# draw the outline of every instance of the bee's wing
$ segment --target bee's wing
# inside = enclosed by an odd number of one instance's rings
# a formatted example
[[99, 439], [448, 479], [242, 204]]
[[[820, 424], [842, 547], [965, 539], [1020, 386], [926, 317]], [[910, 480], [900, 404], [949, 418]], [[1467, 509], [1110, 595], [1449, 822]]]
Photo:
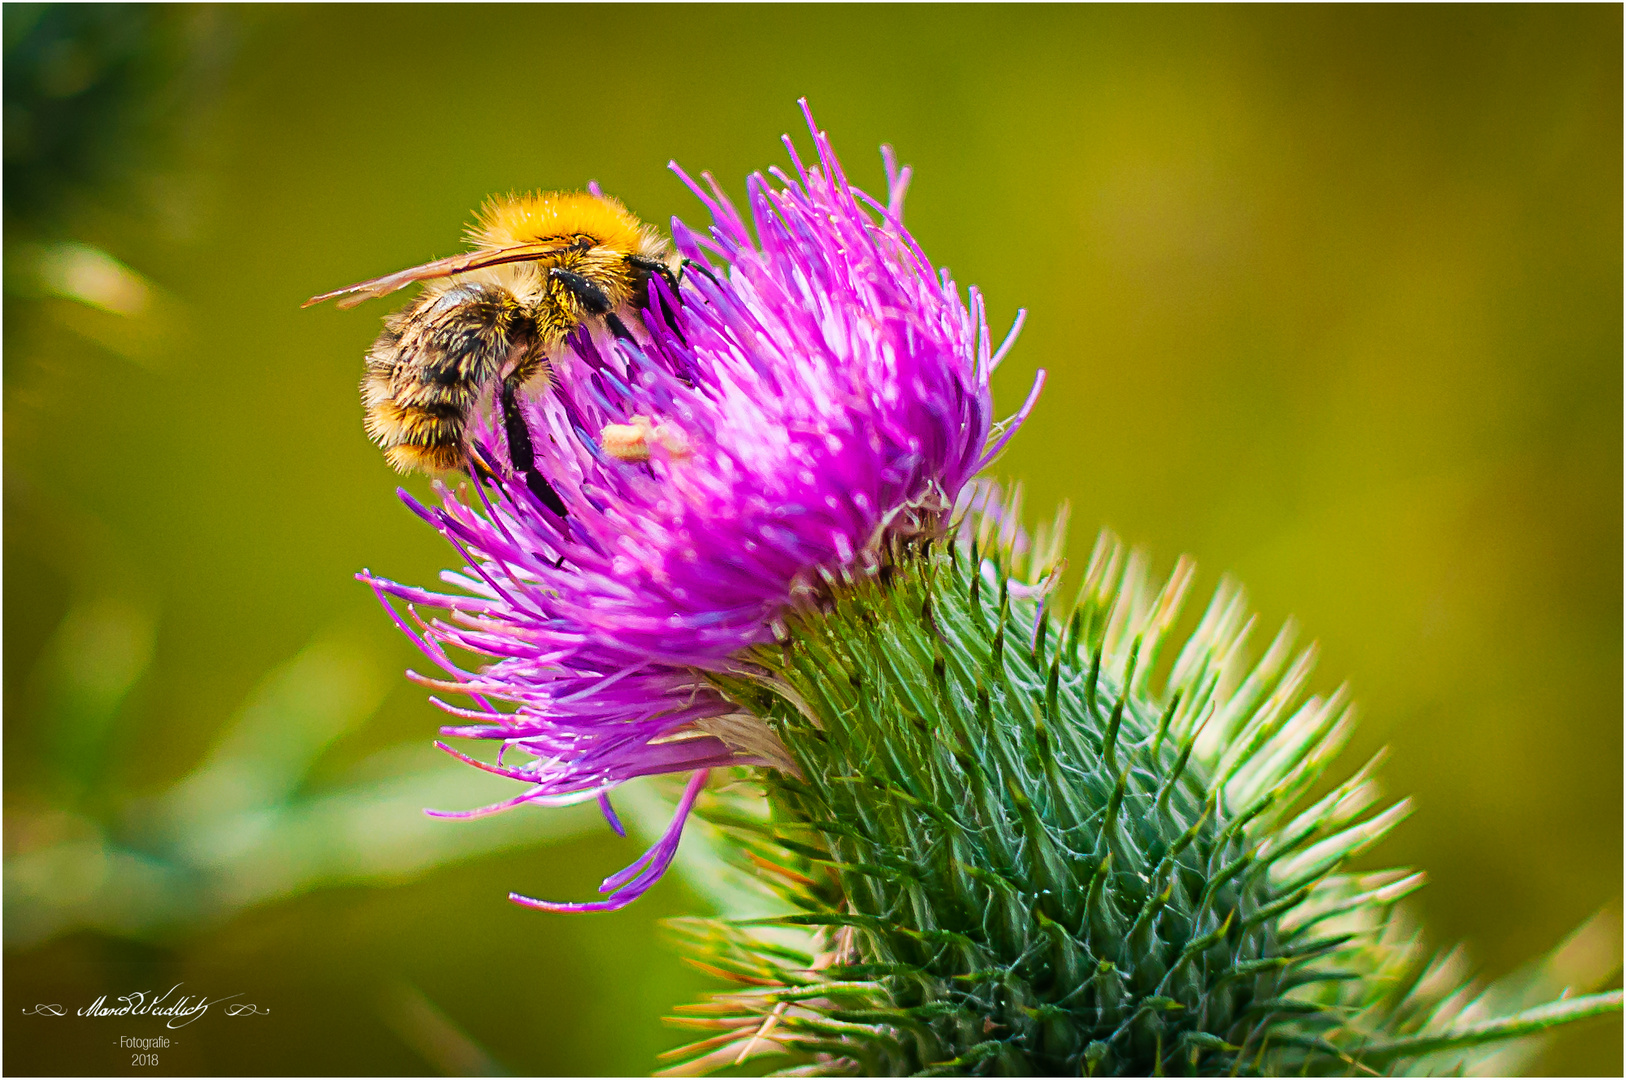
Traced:
[[428, 280], [493, 266], [533, 260], [571, 248], [577, 241], [561, 238], [497, 249], [471, 252], [438, 260], [313, 297], [301, 306], [307, 307], [339, 297], [338, 307], [349, 308], [367, 300], [385, 295], [419, 281]]

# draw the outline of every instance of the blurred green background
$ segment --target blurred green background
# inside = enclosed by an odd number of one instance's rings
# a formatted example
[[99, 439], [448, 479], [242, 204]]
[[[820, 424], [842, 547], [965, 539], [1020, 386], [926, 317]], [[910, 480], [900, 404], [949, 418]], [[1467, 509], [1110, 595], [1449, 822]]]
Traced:
[[[1208, 589], [1224, 571], [1247, 583], [1268, 628], [1293, 614], [1322, 645], [1321, 689], [1348, 677], [1365, 714], [1349, 763], [1388, 743], [1387, 785], [1419, 811], [1375, 859], [1430, 871], [1419, 905], [1434, 942], [1464, 941], [1487, 976], [1541, 953], [1622, 892], [1622, 17], [1620, 8], [501, 7], [67, 8], [5, 6], [5, 996], [10, 1008], [170, 986], [258, 1003], [270, 1016], [195, 1023], [161, 1057], [158, 1073], [641, 1073], [684, 1036], [656, 1018], [709, 985], [663, 943], [657, 919], [707, 907], [704, 873], [676, 874], [627, 912], [575, 919], [516, 909], [505, 891], [578, 899], [643, 848], [583, 814], [525, 810], [476, 824], [427, 823], [418, 807], [474, 805], [508, 789], [440, 759], [428, 743], [439, 716], [398, 673], [416, 659], [351, 575], [361, 567], [428, 583], [451, 554], [394, 499], [395, 478], [362, 433], [355, 383], [384, 306], [300, 311], [310, 294], [454, 251], [471, 210], [491, 192], [600, 183], [652, 222], [701, 215], [664, 163], [711, 171], [737, 194], [745, 173], [777, 162], [805, 94], [860, 185], [881, 187], [880, 142], [917, 169], [906, 219], [930, 256], [986, 291], [997, 333], [1025, 306], [1029, 325], [995, 387], [1008, 411], [1041, 365], [1052, 377], [1039, 410], [998, 469], [1027, 483], [1031, 516], [1071, 499], [1076, 569], [1101, 525], [1146, 548], [1161, 571], [1190, 551]], [[3, 1065], [8, 1074], [130, 1072], [116, 1036], [160, 1034], [158, 1021], [80, 1022], [9, 1015]], [[1620, 1073], [1621, 1024], [1611, 1020], [1560, 1035], [1539, 1063], [1548, 1073]], [[660, 812], [655, 794], [630, 796], [640, 821]]]

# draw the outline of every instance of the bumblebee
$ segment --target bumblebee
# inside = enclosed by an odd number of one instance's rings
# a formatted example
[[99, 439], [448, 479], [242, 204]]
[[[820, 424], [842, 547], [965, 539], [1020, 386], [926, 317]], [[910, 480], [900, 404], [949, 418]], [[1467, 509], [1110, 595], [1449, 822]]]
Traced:
[[463, 466], [489, 473], [467, 443], [468, 423], [491, 395], [502, 415], [512, 466], [539, 500], [560, 515], [566, 514], [562, 499], [535, 467], [533, 442], [516, 402], [517, 391], [528, 382], [551, 377], [549, 358], [583, 322], [598, 317], [616, 337], [631, 338], [617, 312], [638, 311], [648, 304], [650, 274], [663, 276], [676, 298], [678, 283], [664, 240], [613, 198], [594, 193], [549, 192], [489, 200], [466, 235], [473, 250], [313, 297], [305, 307], [333, 299], [344, 309], [419, 282], [430, 282], [414, 302], [385, 318], [385, 328], [368, 353], [361, 388], [367, 433], [398, 471], [442, 472]]

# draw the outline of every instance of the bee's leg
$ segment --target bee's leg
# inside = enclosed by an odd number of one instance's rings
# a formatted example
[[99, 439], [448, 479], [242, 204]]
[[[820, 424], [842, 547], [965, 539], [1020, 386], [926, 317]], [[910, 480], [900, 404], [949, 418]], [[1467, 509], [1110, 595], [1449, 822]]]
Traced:
[[[645, 272], [659, 275], [669, 288], [674, 303], [681, 309], [682, 301], [679, 291], [679, 275], [674, 273], [670, 266], [661, 261], [635, 255], [628, 258], [629, 264]], [[676, 319], [669, 313], [663, 312], [668, 326], [682, 344], [688, 344]], [[649, 296], [646, 288], [642, 295], [638, 296], [636, 306], [640, 308], [648, 306]]]
[[[664, 262], [642, 256], [634, 255], [628, 257], [627, 262], [631, 265], [648, 273], [653, 273], [658, 275], [664, 280], [676, 301], [681, 305], [681, 298], [679, 292], [679, 276]], [[693, 260], [685, 260], [686, 264]]]
[[634, 340], [625, 326], [614, 313], [608, 297], [601, 288], [582, 275], [559, 267], [549, 269], [549, 275], [569, 290], [590, 314], [603, 317], [611, 332], [620, 339], [630, 341]]
[[500, 405], [508, 442], [510, 460], [515, 471], [523, 475], [527, 488], [544, 505], [562, 517], [568, 516], [566, 506], [556, 491], [535, 466], [535, 452], [529, 431], [516, 400], [517, 382], [509, 378], [501, 383]]
[[660, 275], [667, 285], [676, 303], [681, 305], [682, 301], [680, 290], [680, 275], [663, 263], [659, 263], [654, 271]]
[[570, 291], [582, 304], [589, 314], [602, 316], [610, 313], [611, 305], [608, 297], [603, 290], [583, 275], [558, 267], [552, 267], [549, 271], [549, 276]]
[[715, 273], [709, 265], [702, 261], [690, 258], [684, 258], [680, 265], [681, 273], [685, 273], [691, 268], [696, 270], [715, 283], [720, 284]]
[[466, 448], [467, 465], [471, 476], [484, 480], [489, 483], [496, 483], [501, 480], [501, 476], [487, 458], [475, 447], [471, 445]]

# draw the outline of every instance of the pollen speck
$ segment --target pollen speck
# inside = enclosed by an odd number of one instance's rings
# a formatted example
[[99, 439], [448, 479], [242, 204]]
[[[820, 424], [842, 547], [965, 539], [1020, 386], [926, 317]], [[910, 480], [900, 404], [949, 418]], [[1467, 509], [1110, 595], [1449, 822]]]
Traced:
[[651, 445], [660, 445], [671, 457], [682, 457], [687, 455], [689, 448], [683, 433], [670, 425], [655, 425], [648, 416], [634, 415], [628, 424], [606, 424], [599, 440], [604, 451], [618, 460], [632, 462], [645, 462], [649, 460]]

